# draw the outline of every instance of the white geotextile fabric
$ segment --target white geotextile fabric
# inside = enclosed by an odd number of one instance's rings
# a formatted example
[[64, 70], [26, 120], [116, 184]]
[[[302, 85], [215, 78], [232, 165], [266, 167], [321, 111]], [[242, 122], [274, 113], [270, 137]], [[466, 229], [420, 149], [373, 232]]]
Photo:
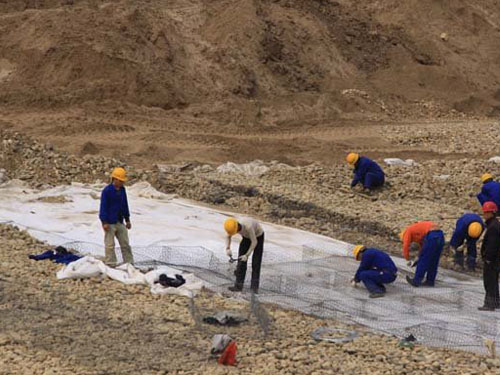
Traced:
[[401, 160], [403, 159], [395, 158], [387, 158], [383, 160], [385, 161], [384, 162], [389, 165], [404, 166], [411, 167], [409, 166], [414, 166], [418, 165], [413, 159]]
[[[60, 186], [44, 190], [34, 190], [16, 179], [0, 185], [0, 222], [8, 222], [28, 231], [32, 235], [53, 245], [62, 245], [74, 241], [93, 243], [101, 252], [92, 255], [104, 256], [104, 234], [98, 217], [100, 193], [104, 184], [82, 184], [76, 183], [66, 186]], [[131, 213], [132, 228], [129, 232], [131, 247], [145, 247], [160, 243], [165, 246], [190, 247], [201, 246], [210, 250], [221, 260], [227, 260], [225, 249], [226, 235], [223, 228], [223, 222], [233, 214], [201, 206], [189, 201], [175, 198], [157, 191], [146, 182], [142, 182], [126, 187]], [[262, 223], [266, 234], [266, 252], [279, 255], [280, 261], [301, 260], [303, 245], [314, 244], [326, 249], [334, 248], [341, 250], [336, 255], [347, 255], [351, 245], [323, 236], [269, 223]], [[233, 253], [236, 253], [239, 239], [232, 241]]]
[[496, 156], [492, 157], [488, 160], [489, 162], [500, 163], [500, 156]]
[[[109, 267], [99, 260], [90, 256], [86, 256], [65, 266], [56, 273], [57, 279], [76, 279], [106, 276], [112, 279], [128, 285], [137, 284], [146, 285], [150, 287], [151, 293], [163, 295], [169, 294], [192, 297], [203, 287], [203, 282], [191, 274], [184, 274], [183, 272], [170, 267], [160, 267], [145, 274], [129, 264], [124, 264], [116, 268]], [[182, 274], [187, 282], [178, 288], [170, 287], [165, 287], [160, 284], [154, 282], [158, 281], [161, 274], [166, 274], [171, 277], [177, 274]]]
[[271, 169], [292, 169], [294, 168], [286, 164], [280, 163], [274, 161], [269, 163], [265, 163], [260, 160], [256, 160], [251, 162], [242, 164], [237, 164], [232, 162], [228, 162], [217, 167], [216, 171], [219, 173], [238, 173], [250, 176], [261, 176], [267, 172]]

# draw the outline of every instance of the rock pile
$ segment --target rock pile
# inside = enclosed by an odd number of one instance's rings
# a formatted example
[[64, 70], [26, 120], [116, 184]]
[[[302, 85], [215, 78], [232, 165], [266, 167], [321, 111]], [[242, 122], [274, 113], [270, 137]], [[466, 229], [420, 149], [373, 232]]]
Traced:
[[35, 187], [46, 185], [68, 184], [75, 181], [82, 182], [93, 182], [97, 180], [106, 181], [114, 166], [124, 165], [125, 164], [115, 159], [99, 156], [87, 155], [80, 158], [69, 154], [58, 152], [50, 145], [45, 145], [20, 134], [0, 131], [0, 136], [2, 140], [0, 144], [0, 164], [6, 171], [6, 175], [11, 179], [15, 178], [28, 182]]

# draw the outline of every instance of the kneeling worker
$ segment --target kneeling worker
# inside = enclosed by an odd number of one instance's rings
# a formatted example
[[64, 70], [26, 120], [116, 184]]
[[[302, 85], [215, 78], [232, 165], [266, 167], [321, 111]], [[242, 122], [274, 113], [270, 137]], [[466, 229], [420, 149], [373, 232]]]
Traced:
[[397, 268], [389, 255], [377, 249], [371, 248], [366, 248], [362, 245], [358, 245], [353, 249], [353, 254], [356, 260], [361, 262], [361, 263], [352, 281], [354, 285], [362, 281], [370, 293], [369, 298], [375, 298], [384, 297], [386, 290], [384, 284], [388, 284], [394, 282], [397, 276]]
[[379, 187], [383, 185], [385, 181], [385, 175], [381, 167], [377, 163], [370, 159], [366, 157], [360, 155], [356, 153], [349, 153], [346, 158], [346, 160], [350, 167], [354, 168], [354, 177], [351, 184], [351, 188], [355, 187], [360, 181], [365, 189], [370, 190]]
[[454, 253], [454, 261], [462, 270], [464, 267], [464, 251], [459, 249], [466, 241], [467, 249], [467, 267], [469, 271], [475, 271], [477, 254], [476, 244], [484, 229], [484, 224], [480, 216], [476, 214], [465, 214], [457, 220], [455, 229], [450, 242], [450, 245]]
[[247, 219], [237, 220], [234, 218], [228, 218], [223, 225], [228, 235], [227, 240], [226, 252], [229, 257], [233, 256], [230, 248], [232, 235], [233, 236], [239, 233], [242, 237], [239, 247], [237, 268], [235, 272], [236, 278], [235, 286], [229, 287], [229, 291], [242, 291], [247, 269], [247, 262], [250, 255], [252, 255], [252, 265], [251, 288], [254, 293], [258, 293], [260, 277], [260, 272], [263, 253], [264, 232], [260, 224], [255, 219]]

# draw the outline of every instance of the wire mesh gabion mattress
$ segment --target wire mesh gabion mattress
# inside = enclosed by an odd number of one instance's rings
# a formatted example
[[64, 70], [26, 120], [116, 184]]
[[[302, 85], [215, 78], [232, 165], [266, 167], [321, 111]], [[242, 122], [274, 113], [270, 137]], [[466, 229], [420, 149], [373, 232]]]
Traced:
[[[350, 257], [329, 254], [313, 246], [304, 246], [301, 260], [284, 260], [271, 251], [264, 254], [261, 275], [261, 284], [258, 297], [259, 303], [269, 303], [325, 318], [331, 318], [362, 325], [377, 331], [403, 338], [411, 334], [423, 345], [452, 348], [486, 354], [485, 339], [500, 341], [500, 312], [478, 312], [477, 307], [483, 304], [484, 293], [482, 281], [450, 271], [440, 269], [436, 288], [413, 288], [404, 281], [406, 271], [400, 271], [397, 280], [387, 288], [388, 292], [384, 298], [369, 299], [365, 287], [354, 288], [349, 284], [359, 264]], [[234, 282], [235, 265], [220, 259], [210, 250], [200, 246], [192, 247], [170, 246], [159, 243], [153, 246], [133, 248], [135, 265], [139, 267], [170, 266], [192, 273], [209, 284], [211, 289], [221, 291]], [[97, 256], [104, 255], [101, 245], [83, 242], [71, 242], [64, 245], [81, 253]], [[117, 257], [122, 256], [117, 248]]]

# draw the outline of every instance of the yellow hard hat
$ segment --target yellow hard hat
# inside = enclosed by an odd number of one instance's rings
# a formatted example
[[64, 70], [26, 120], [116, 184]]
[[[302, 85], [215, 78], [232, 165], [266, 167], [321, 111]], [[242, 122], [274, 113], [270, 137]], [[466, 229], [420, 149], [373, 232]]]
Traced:
[[482, 225], [478, 222], [472, 222], [468, 227], [468, 235], [473, 238], [479, 238], [483, 230]]
[[358, 161], [360, 157], [358, 153], [349, 153], [346, 158], [347, 163], [351, 165], [355, 165], [357, 161]]
[[228, 235], [231, 236], [235, 235], [238, 231], [238, 221], [234, 218], [230, 218], [226, 220], [224, 224], [224, 228]]
[[400, 240], [403, 241], [404, 236], [406, 231], [406, 229], [405, 229], [401, 231], [399, 235]]
[[356, 260], [359, 260], [359, 256], [362, 251], [365, 250], [365, 246], [361, 245], [358, 245], [354, 247], [353, 251], [353, 255]]
[[486, 173], [481, 176], [481, 180], [483, 183], [489, 180], [493, 179], [493, 177], [490, 173]]
[[120, 167], [115, 167], [111, 175], [111, 177], [124, 182], [127, 181], [126, 173], [125, 169]]

